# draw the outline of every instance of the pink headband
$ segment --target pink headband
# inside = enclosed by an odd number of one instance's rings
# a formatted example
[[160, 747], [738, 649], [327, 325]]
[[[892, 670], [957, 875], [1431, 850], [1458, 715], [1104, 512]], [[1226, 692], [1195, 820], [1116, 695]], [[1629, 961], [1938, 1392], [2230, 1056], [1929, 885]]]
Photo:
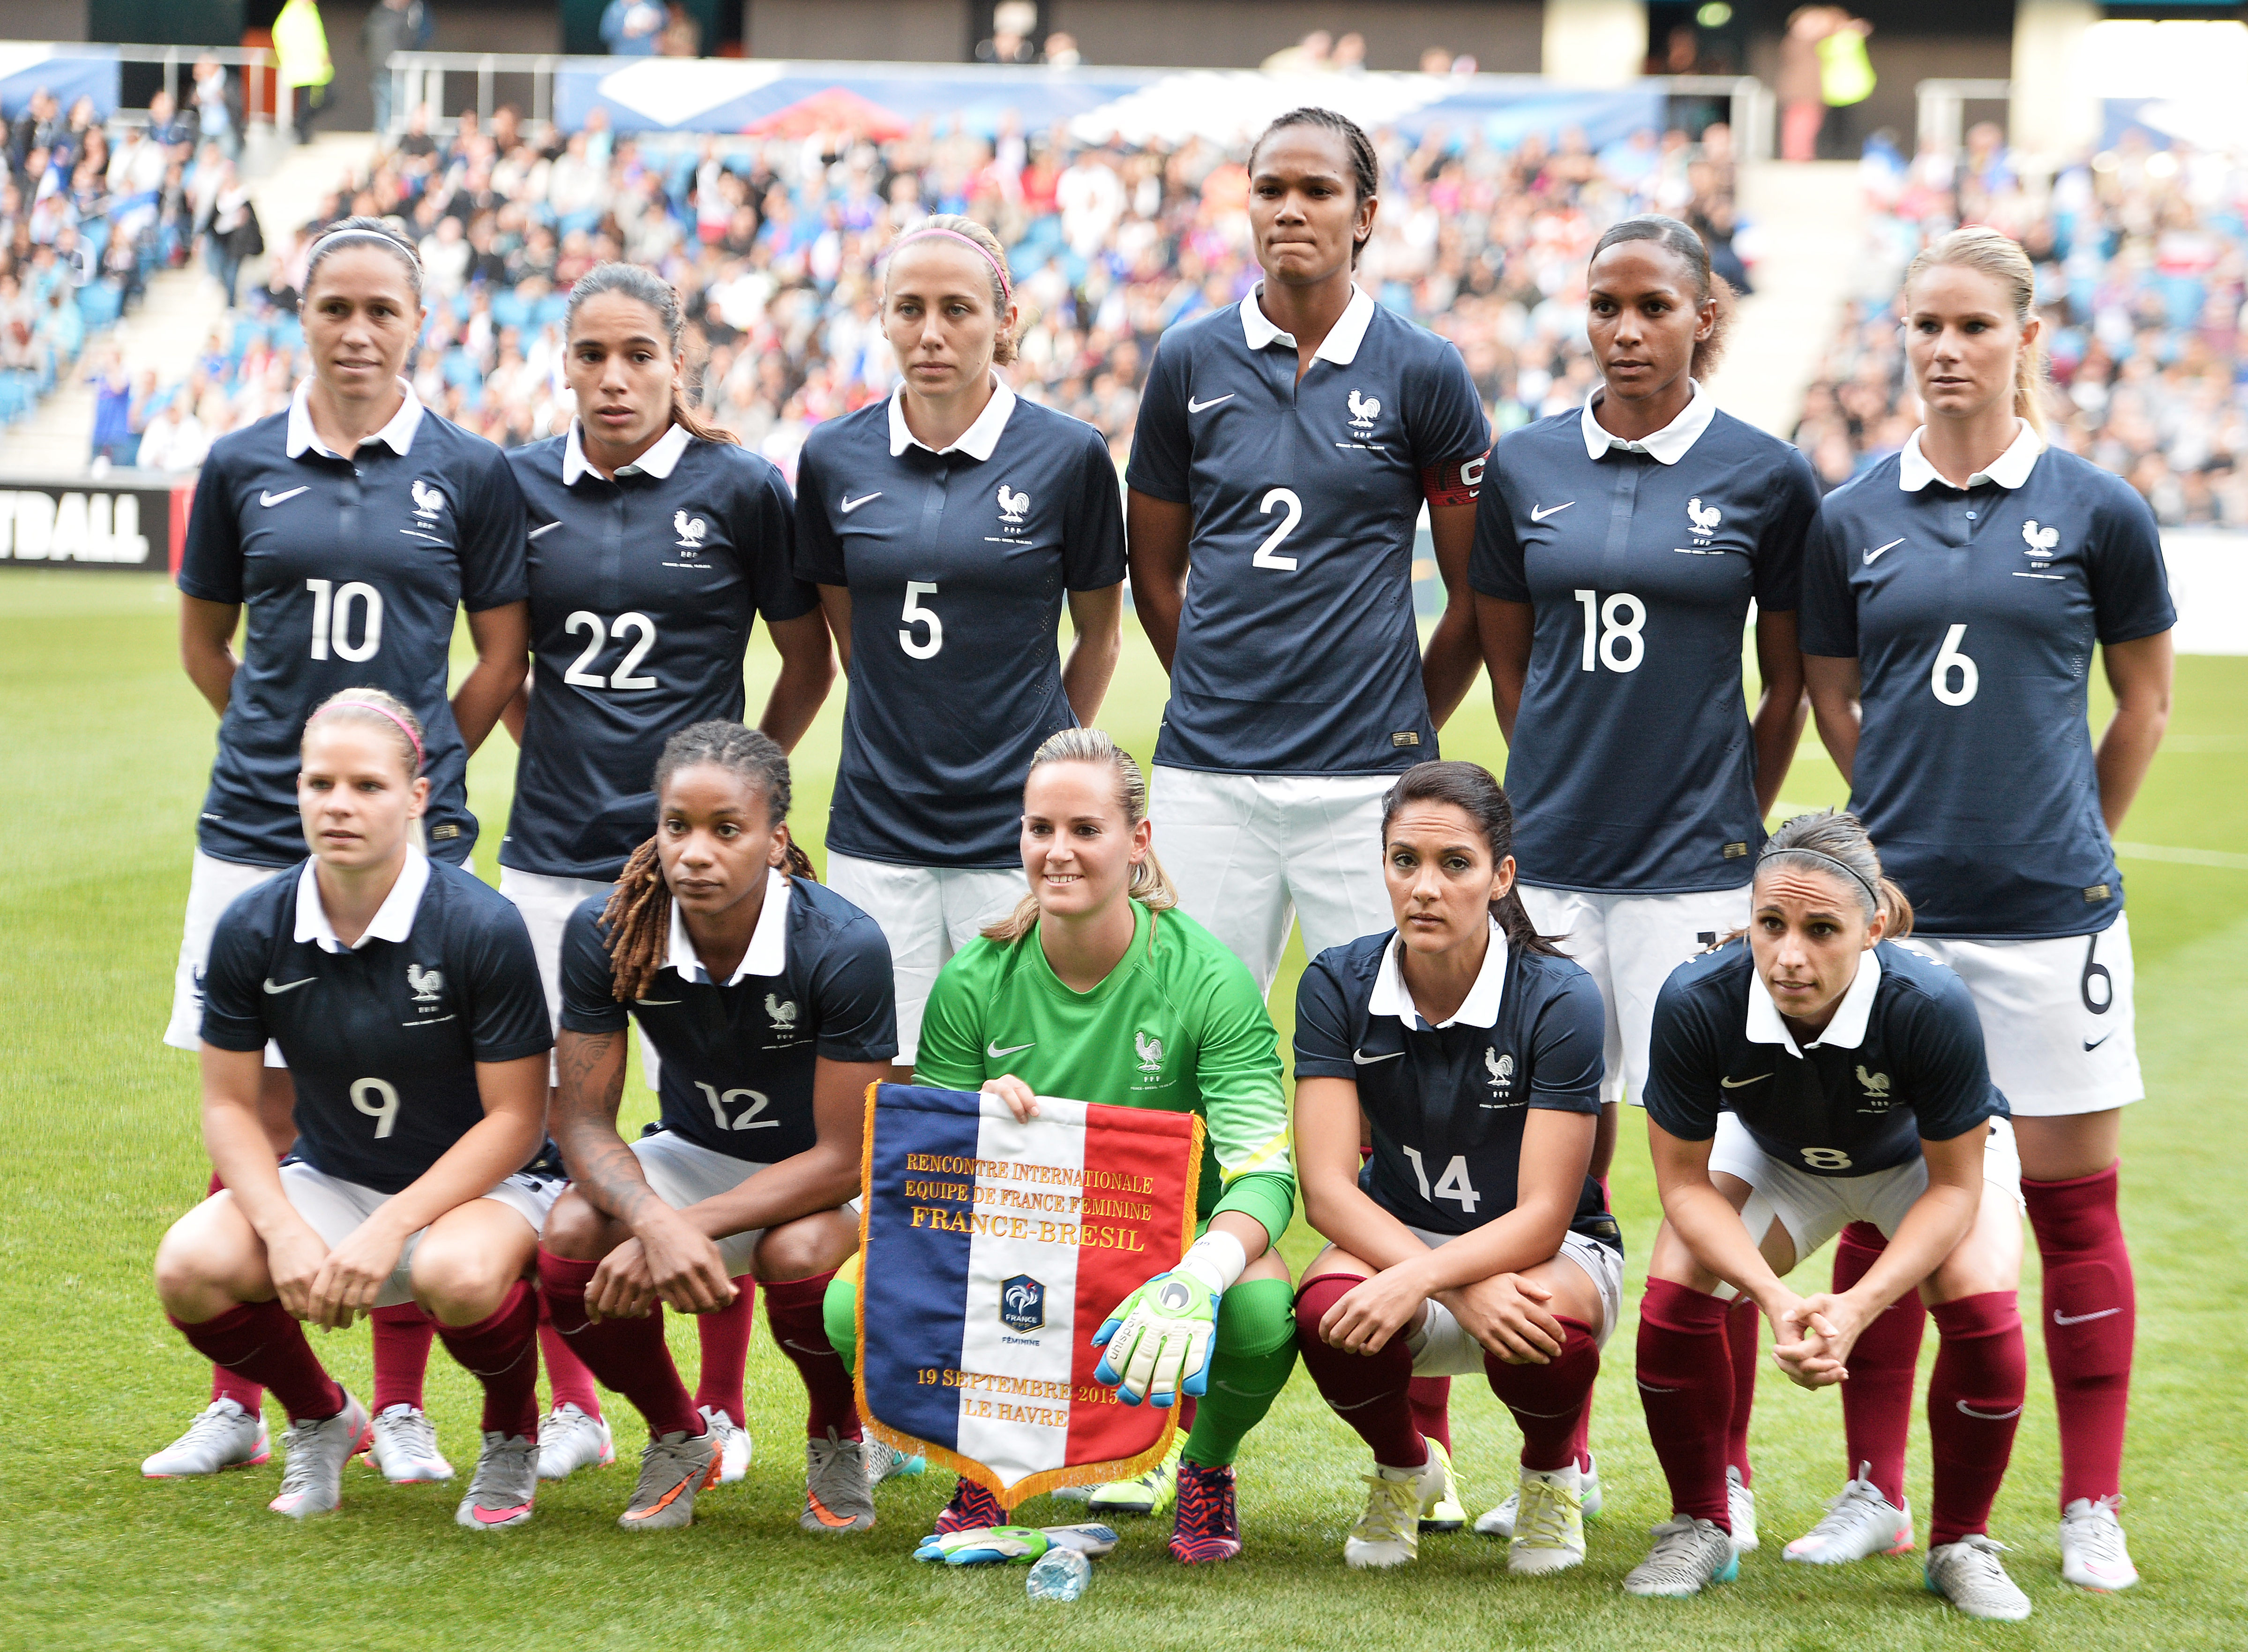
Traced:
[[415, 773], [417, 777], [425, 763], [422, 744], [409, 724], [383, 707], [365, 702], [339, 701], [322, 708], [316, 716], [327, 712], [348, 708], [364, 710], [380, 716], [394, 723], [408, 738], [416, 757]]
[[928, 227], [911, 232], [896, 242], [891, 250], [892, 254], [915, 241], [929, 236], [945, 236], [973, 250], [991, 267], [1000, 284], [1003, 301], [1011, 299], [1011, 281], [1002, 262], [975, 239], [952, 229], [942, 227]]

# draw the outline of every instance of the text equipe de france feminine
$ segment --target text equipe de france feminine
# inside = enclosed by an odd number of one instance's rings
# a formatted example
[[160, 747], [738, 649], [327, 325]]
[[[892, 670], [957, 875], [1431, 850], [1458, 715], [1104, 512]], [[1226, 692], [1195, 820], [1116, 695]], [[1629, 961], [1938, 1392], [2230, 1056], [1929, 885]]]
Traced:
[[[1127, 1173], [936, 1155], [908, 1154], [904, 1192], [912, 1210], [912, 1227], [1132, 1252], [1147, 1251], [1146, 1235], [1138, 1229], [1107, 1225], [1097, 1218], [1140, 1224], [1153, 1219], [1153, 1204], [1114, 1196], [1153, 1194], [1153, 1179]], [[983, 1208], [957, 1210], [917, 1202], [923, 1199]], [[914, 1180], [915, 1172], [966, 1180]]]

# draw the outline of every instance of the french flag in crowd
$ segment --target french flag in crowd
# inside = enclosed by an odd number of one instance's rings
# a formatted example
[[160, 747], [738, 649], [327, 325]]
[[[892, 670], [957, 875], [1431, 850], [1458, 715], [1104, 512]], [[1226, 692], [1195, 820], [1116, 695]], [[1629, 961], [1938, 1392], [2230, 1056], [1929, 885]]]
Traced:
[[1007, 1507], [1059, 1485], [1098, 1483], [1137, 1473], [1161, 1459], [1177, 1422], [1175, 1409], [1127, 1406], [1093, 1376], [1100, 1354], [1089, 1340], [1115, 1306], [1148, 1277], [1174, 1265], [1193, 1237], [1203, 1124], [1195, 1114], [1040, 1098], [1038, 1117], [1019, 1123], [1002, 1100], [976, 1093], [885, 1084], [872, 1087], [864, 1149], [858, 1376], [860, 1412], [875, 1434], [904, 1450], [922, 1451], [991, 1490]]

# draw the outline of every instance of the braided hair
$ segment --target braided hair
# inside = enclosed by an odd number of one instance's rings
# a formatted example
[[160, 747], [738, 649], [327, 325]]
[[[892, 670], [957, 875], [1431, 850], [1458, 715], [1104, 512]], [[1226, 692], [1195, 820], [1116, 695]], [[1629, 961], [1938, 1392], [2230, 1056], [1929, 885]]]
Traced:
[[[659, 833], [642, 843], [629, 858], [604, 908], [600, 921], [611, 957], [613, 999], [628, 1004], [643, 995], [666, 962], [671, 923], [671, 897], [658, 853]], [[764, 793], [770, 826], [785, 824], [791, 800], [790, 768], [785, 752], [769, 736], [737, 723], [715, 719], [689, 726], [668, 739], [655, 771], [654, 785], [659, 798], [675, 774], [689, 766], [712, 765], [744, 778]], [[787, 846], [784, 868], [792, 880], [814, 881], [814, 867], [804, 850], [792, 840]]]

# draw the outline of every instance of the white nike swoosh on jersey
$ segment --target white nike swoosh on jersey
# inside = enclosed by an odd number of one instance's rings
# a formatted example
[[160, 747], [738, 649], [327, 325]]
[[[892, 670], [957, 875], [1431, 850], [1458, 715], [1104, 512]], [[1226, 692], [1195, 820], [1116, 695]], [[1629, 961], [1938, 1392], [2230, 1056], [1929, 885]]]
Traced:
[[641, 998], [634, 1001], [638, 1004], [643, 1006], [655, 1006], [675, 1005], [683, 1002], [680, 1000], [654, 1000]]
[[1188, 411], [1191, 414], [1197, 413], [1231, 399], [1237, 393], [1229, 393], [1225, 395], [1198, 402], [1190, 398], [1188, 406]]
[[2058, 1310], [2053, 1311], [2053, 1320], [2056, 1326], [2066, 1326], [2115, 1315], [2121, 1313], [2121, 1307], [2111, 1308], [2079, 1315], [2065, 1315]]
[[278, 493], [262, 492], [260, 497], [261, 505], [270, 508], [292, 498], [308, 490], [308, 484]]
[[311, 983], [318, 977], [305, 977], [291, 983], [277, 984], [268, 977], [264, 982], [264, 990], [266, 993], [278, 995]]
[[1981, 1411], [1972, 1408], [1964, 1399], [1956, 1401], [1957, 1410], [1969, 1417], [1982, 1420], [2006, 1420], [2019, 1416], [2022, 1408], [2017, 1407], [2011, 1410], [1994, 1413]]
[[562, 524], [558, 520], [531, 530], [525, 537], [530, 540], [534, 540], [559, 528]]
[[1721, 1079], [1721, 1086], [1726, 1088], [1743, 1087], [1748, 1085], [1770, 1078], [1773, 1074], [1768, 1073], [1738, 1080], [1729, 1079]]
[[1400, 1058], [1406, 1052], [1402, 1051], [1368, 1057], [1360, 1050], [1354, 1048], [1353, 1059], [1355, 1065], [1363, 1066]]
[[1002, 1048], [992, 1042], [987, 1041], [986, 1055], [988, 1059], [1000, 1059], [1034, 1047], [1035, 1041], [1018, 1045]]
[[848, 515], [864, 504], [881, 496], [881, 490], [877, 490], [855, 499], [845, 497], [840, 501], [840, 509], [842, 514]]
[[1862, 552], [1864, 566], [1869, 566], [1887, 551], [1903, 542], [1901, 537], [1880, 547]]
[[1541, 522], [1550, 517], [1573, 506], [1575, 501], [1572, 501], [1550, 508], [1534, 508], [1531, 513], [1531, 518], [1533, 523]]

